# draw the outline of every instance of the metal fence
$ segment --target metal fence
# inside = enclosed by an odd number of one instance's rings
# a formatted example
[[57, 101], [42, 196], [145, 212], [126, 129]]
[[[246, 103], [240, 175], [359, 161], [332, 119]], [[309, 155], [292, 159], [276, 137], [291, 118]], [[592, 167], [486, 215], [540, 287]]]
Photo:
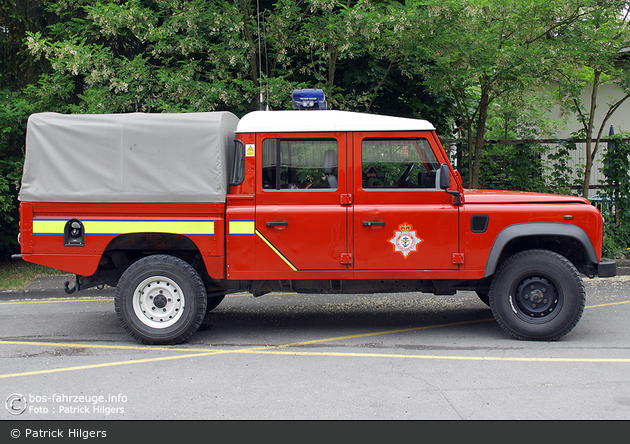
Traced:
[[[535, 144], [547, 146], [550, 150], [543, 154], [543, 163], [547, 166], [546, 171], [541, 172], [543, 176], [548, 176], [549, 171], [553, 169], [553, 160], [549, 157], [558, 151], [561, 145], [574, 144], [576, 148], [569, 151], [569, 157], [567, 160], [567, 165], [570, 169], [569, 179], [574, 183], [579, 183], [584, 172], [586, 144], [586, 139], [516, 139], [514, 140], [504, 139], [498, 140], [487, 140], [483, 142], [486, 144], [509, 145], [516, 145]], [[606, 177], [601, 171], [603, 161], [603, 157], [608, 147], [609, 138], [602, 138], [599, 143], [596, 155], [591, 170], [589, 199], [606, 209], [607, 209], [613, 204], [610, 202], [602, 202], [600, 194], [601, 190], [607, 188]], [[465, 139], [443, 139], [443, 143], [447, 152], [450, 150], [452, 154], [456, 145], [460, 145], [465, 143]], [[575, 185], [570, 188], [577, 191], [581, 190], [581, 186]], [[630, 138], [623, 138], [622, 141], [630, 141]], [[596, 141], [592, 141], [592, 149]]]

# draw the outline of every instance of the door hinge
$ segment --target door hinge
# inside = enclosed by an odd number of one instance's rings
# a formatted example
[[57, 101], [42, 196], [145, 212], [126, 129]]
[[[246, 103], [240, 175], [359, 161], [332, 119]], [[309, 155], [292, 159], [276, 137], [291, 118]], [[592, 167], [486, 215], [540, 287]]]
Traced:
[[342, 253], [341, 256], [340, 260], [341, 264], [346, 265], [352, 264], [352, 254], [350, 253]]
[[340, 201], [341, 205], [351, 205], [352, 203], [352, 195], [350, 194], [341, 194], [340, 197]]
[[452, 262], [455, 264], [463, 264], [464, 262], [464, 254], [462, 253], [453, 253], [452, 258]]

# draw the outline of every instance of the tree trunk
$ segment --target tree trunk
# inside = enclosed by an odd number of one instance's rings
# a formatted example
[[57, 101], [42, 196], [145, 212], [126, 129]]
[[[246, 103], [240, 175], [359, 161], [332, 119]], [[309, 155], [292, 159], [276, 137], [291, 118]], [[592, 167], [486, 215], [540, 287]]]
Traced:
[[243, 16], [243, 34], [246, 41], [250, 44], [250, 48], [248, 52], [250, 75], [255, 87], [259, 87], [257, 52], [258, 45], [253, 36], [249, 27], [250, 17], [250, 13], [249, 8], [251, 4], [251, 0], [239, 0], [239, 8]]
[[339, 51], [337, 49], [333, 49], [332, 45], [327, 45], [330, 53], [329, 63], [328, 76], [327, 87], [331, 87], [334, 85], [335, 73], [338, 56]]
[[592, 88], [590, 110], [586, 127], [585, 141], [585, 159], [586, 161], [584, 173], [584, 179], [582, 193], [584, 197], [588, 198], [590, 186], [591, 169], [592, 169], [594, 155], [597, 149], [597, 145], [592, 150], [592, 140], [593, 130], [597, 100], [597, 96], [601, 73], [601, 70], [595, 68]]
[[482, 87], [481, 96], [479, 104], [479, 111], [477, 121], [477, 127], [475, 140], [474, 153], [472, 160], [470, 184], [470, 188], [474, 189], [479, 187], [479, 179], [481, 163], [481, 155], [484, 143], [485, 126], [487, 119], [488, 107], [490, 102], [488, 92], [486, 88]]

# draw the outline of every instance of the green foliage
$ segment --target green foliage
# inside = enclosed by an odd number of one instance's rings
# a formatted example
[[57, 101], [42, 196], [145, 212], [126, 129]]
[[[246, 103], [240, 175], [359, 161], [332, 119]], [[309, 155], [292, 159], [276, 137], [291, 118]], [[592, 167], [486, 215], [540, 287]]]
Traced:
[[604, 230], [605, 239], [603, 255], [610, 258], [623, 258], [629, 256], [628, 247], [630, 243], [630, 141], [622, 141], [623, 133], [612, 137], [613, 142], [609, 142], [608, 147], [603, 156], [603, 166], [601, 170], [606, 177], [608, 186], [599, 194], [602, 201], [601, 210], [605, 221]]
[[[563, 142], [553, 150], [549, 147], [532, 142], [527, 144], [499, 144], [487, 143], [482, 154], [479, 181], [479, 189], [499, 189], [549, 193], [556, 194], [571, 194], [570, 169], [567, 165], [569, 157], [569, 150]], [[468, 179], [469, 173], [469, 166], [465, 157], [458, 169], [464, 181]]]
[[469, 187], [478, 188], [482, 169], [485, 133], [492, 104], [506, 97], [514, 98], [532, 91], [540, 91], [545, 77], [552, 68], [553, 51], [546, 37], [562, 23], [570, 23], [576, 19], [575, 13], [566, 7], [566, 1], [551, 0], [505, 1], [501, 2], [477, 1], [436, 0], [428, 2], [427, 22], [418, 23], [418, 28], [424, 30], [423, 38], [433, 62], [417, 67], [426, 78], [426, 84], [435, 92], [449, 91], [456, 103], [459, 121], [466, 143], [465, 147], [469, 169]]
[[573, 185], [571, 178], [572, 169], [569, 164], [570, 152], [576, 150], [576, 143], [569, 141], [561, 141], [555, 150], [549, 150], [547, 154], [550, 164], [547, 168], [550, 179], [550, 184], [551, 188], [555, 194], [571, 194], [571, 186]]
[[18, 211], [17, 192], [21, 177], [24, 152], [25, 124], [28, 113], [28, 104], [23, 99], [21, 94], [4, 90], [0, 92], [0, 260], [5, 259], [18, 248], [17, 240], [19, 217]]
[[[240, 116], [260, 107], [260, 97], [270, 109], [289, 109], [291, 90], [304, 87], [323, 88], [332, 108], [428, 119], [435, 124], [442, 136], [451, 137], [451, 123], [456, 117], [465, 144], [459, 145], [459, 167], [469, 184], [525, 190], [567, 191], [567, 147], [546, 156], [547, 148], [534, 145], [491, 145], [485, 139], [531, 139], [555, 132], [556, 126], [545, 114], [549, 104], [538, 95], [549, 79], [564, 77], [555, 95], [582, 117], [590, 118], [591, 112], [571, 98], [598, 74], [600, 82], [616, 83], [621, 89], [629, 86], [630, 79], [608, 62], [615, 46], [627, 44], [627, 32], [614, 34], [628, 20], [618, 17], [628, 2], [615, 0], [555, 0], [499, 1], [419, 0], [385, 2], [378, 0], [121, 0], [17, 0], [0, 6], [0, 257], [16, 252], [18, 211], [17, 194], [23, 158], [26, 121], [30, 113], [48, 111], [71, 113], [174, 112], [229, 110]], [[545, 157], [555, 163], [550, 182], [542, 180], [548, 167]]]
[[[630, 96], [630, 70], [620, 64], [620, 51], [625, 50], [630, 44], [630, 34], [628, 28], [630, 21], [630, 2], [617, 0], [587, 0], [580, 6], [580, 18], [561, 30], [552, 45], [558, 49], [555, 69], [551, 74], [556, 86], [555, 93], [558, 101], [565, 113], [573, 115], [582, 126], [583, 134], [585, 140], [582, 194], [588, 196], [592, 166], [597, 153], [600, 139], [609, 119]], [[599, 89], [605, 85], [613, 85], [625, 95], [609, 102], [603, 116], [597, 115]], [[590, 90], [587, 100], [582, 99], [584, 90]]]
[[28, 50], [22, 41], [27, 31], [33, 31], [45, 27], [47, 23], [53, 23], [55, 19], [54, 15], [47, 13], [43, 2], [27, 0], [0, 1], [0, 90], [7, 88], [16, 91], [35, 81], [40, 73], [47, 69], [47, 64], [36, 60], [29, 56]]

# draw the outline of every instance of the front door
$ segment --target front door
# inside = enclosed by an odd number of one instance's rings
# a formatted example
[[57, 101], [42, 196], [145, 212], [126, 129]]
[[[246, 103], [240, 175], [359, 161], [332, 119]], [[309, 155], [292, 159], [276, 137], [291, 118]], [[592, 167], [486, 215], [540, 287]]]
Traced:
[[436, 143], [429, 132], [425, 137], [419, 137], [418, 133], [381, 134], [377, 133], [353, 133], [354, 191], [354, 270], [435, 270], [456, 269], [458, 246], [458, 207], [454, 205], [452, 196], [439, 188], [439, 165], [447, 160], [442, 158], [442, 150], [433, 149], [431, 144]]
[[256, 215], [255, 220], [256, 250], [256, 270], [272, 272], [271, 276], [278, 276], [289, 279], [296, 272], [315, 270], [345, 270], [348, 266], [343, 259], [348, 250], [347, 220], [349, 207], [343, 202], [347, 192], [346, 159], [346, 133], [331, 133], [321, 134], [297, 133], [283, 134], [257, 134], [256, 145], [258, 152], [256, 156]]

